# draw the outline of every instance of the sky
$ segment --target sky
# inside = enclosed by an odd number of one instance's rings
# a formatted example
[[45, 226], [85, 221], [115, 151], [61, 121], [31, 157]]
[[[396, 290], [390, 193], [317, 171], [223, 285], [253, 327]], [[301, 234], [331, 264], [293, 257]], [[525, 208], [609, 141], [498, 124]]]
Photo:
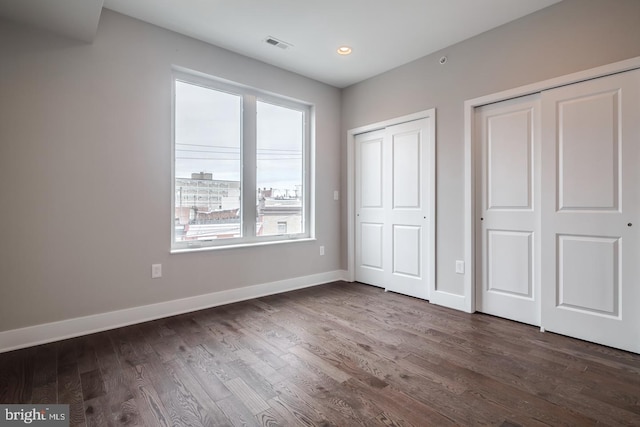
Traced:
[[[177, 81], [176, 86], [176, 120], [175, 124], [176, 154], [175, 174], [180, 178], [189, 178], [191, 173], [208, 172], [213, 174], [213, 179], [240, 181], [241, 163], [240, 157], [242, 101], [240, 96]], [[302, 158], [303, 112], [263, 102], [257, 101], [257, 143], [258, 155], [257, 188], [293, 189], [302, 183]]]

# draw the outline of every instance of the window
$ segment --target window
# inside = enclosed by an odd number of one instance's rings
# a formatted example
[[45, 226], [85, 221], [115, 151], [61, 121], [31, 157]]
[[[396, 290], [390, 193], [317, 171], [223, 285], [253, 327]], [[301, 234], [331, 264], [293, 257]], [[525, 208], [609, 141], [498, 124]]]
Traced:
[[277, 229], [278, 234], [286, 234], [287, 232], [287, 222], [285, 221], [278, 221], [277, 225], [278, 229], [278, 231]]
[[244, 87], [176, 72], [173, 79], [174, 91], [173, 124], [173, 212], [174, 220], [172, 248], [177, 250], [213, 246], [230, 246], [306, 238], [310, 237], [310, 135], [309, 128], [311, 108], [307, 105]]

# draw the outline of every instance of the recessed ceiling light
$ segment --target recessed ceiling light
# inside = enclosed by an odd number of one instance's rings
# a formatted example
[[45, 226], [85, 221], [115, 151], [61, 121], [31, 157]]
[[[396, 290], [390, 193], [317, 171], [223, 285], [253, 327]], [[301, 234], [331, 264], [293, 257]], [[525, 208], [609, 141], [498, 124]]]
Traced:
[[342, 46], [337, 49], [337, 53], [341, 55], [348, 55], [352, 53], [352, 49], [348, 46]]

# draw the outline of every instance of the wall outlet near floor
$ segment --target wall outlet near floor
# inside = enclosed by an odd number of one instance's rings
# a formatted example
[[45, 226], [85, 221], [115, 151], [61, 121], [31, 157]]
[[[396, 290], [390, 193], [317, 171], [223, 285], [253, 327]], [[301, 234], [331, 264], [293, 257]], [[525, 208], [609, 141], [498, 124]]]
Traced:
[[319, 249], [320, 256], [324, 256], [325, 254], [325, 248], [324, 246], [320, 246]]
[[153, 279], [162, 277], [162, 264], [152, 264], [151, 269], [151, 278]]
[[339, 199], [339, 192], [340, 191], [336, 190], [334, 192], [334, 201], [340, 200]]
[[465, 270], [465, 265], [464, 261], [460, 260], [456, 260], [455, 267], [455, 272], [458, 274], [464, 274]]

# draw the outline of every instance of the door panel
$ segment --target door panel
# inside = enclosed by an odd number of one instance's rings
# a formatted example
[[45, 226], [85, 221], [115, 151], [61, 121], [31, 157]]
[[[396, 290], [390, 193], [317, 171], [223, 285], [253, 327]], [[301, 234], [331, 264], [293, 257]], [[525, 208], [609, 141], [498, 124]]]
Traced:
[[640, 284], [639, 253], [640, 199], [638, 193], [640, 154], [640, 71], [632, 71], [543, 92], [542, 101], [544, 142], [543, 207], [542, 215], [543, 239], [543, 290], [542, 309], [543, 327], [548, 330], [631, 351], [640, 352]]
[[535, 95], [476, 108], [476, 139], [479, 143], [476, 169], [478, 176], [476, 180], [478, 199], [476, 229], [476, 309], [482, 312], [539, 326], [540, 318], [539, 293], [540, 243], [540, 219], [539, 215], [540, 189], [539, 97]]
[[488, 230], [487, 244], [488, 292], [499, 293], [531, 299], [533, 295], [533, 234], [529, 232], [523, 232]]
[[375, 139], [362, 142], [360, 147], [361, 153], [361, 160], [360, 164], [361, 172], [360, 203], [363, 208], [382, 208], [382, 180], [383, 176], [382, 165], [382, 138], [376, 136]]
[[433, 155], [436, 146], [433, 138], [432, 117], [387, 127], [383, 130], [357, 135], [355, 139], [356, 163], [356, 261], [355, 272], [356, 280], [383, 287], [389, 290], [428, 300], [433, 261], [433, 211], [431, 190], [434, 186]]
[[402, 208], [414, 208], [419, 209], [421, 201], [421, 157], [420, 153], [421, 135], [420, 130], [417, 129], [410, 132], [393, 136], [392, 145], [393, 171], [393, 206], [395, 209]]
[[361, 266], [374, 268], [382, 271], [383, 265], [382, 261], [383, 255], [383, 224], [365, 223], [361, 223]]
[[355, 268], [356, 280], [377, 286], [384, 287], [384, 271], [390, 267], [390, 263], [385, 260], [385, 238], [385, 200], [384, 181], [386, 177], [383, 162], [383, 152], [385, 132], [382, 130], [356, 136], [355, 146], [356, 156], [356, 209], [357, 213], [355, 241], [356, 245]]
[[619, 316], [619, 287], [620, 283], [618, 273], [620, 269], [619, 246], [620, 239], [613, 238], [558, 235], [558, 243], [557, 266], [559, 275], [558, 280], [558, 306], [579, 311], [603, 314], [611, 316]]
[[487, 117], [487, 183], [488, 187], [487, 196], [487, 203], [488, 209], [532, 209], [533, 170], [531, 127], [532, 111], [528, 109]]
[[619, 90], [588, 96], [577, 96], [558, 101], [556, 106], [558, 113], [558, 175], [560, 210], [584, 209], [591, 210], [617, 210], [618, 193], [619, 157], [621, 140], [618, 108], [620, 101]]
[[393, 275], [402, 275], [420, 279], [421, 277], [421, 264], [422, 251], [421, 241], [422, 227], [418, 226], [393, 225], [393, 258], [394, 262]]

